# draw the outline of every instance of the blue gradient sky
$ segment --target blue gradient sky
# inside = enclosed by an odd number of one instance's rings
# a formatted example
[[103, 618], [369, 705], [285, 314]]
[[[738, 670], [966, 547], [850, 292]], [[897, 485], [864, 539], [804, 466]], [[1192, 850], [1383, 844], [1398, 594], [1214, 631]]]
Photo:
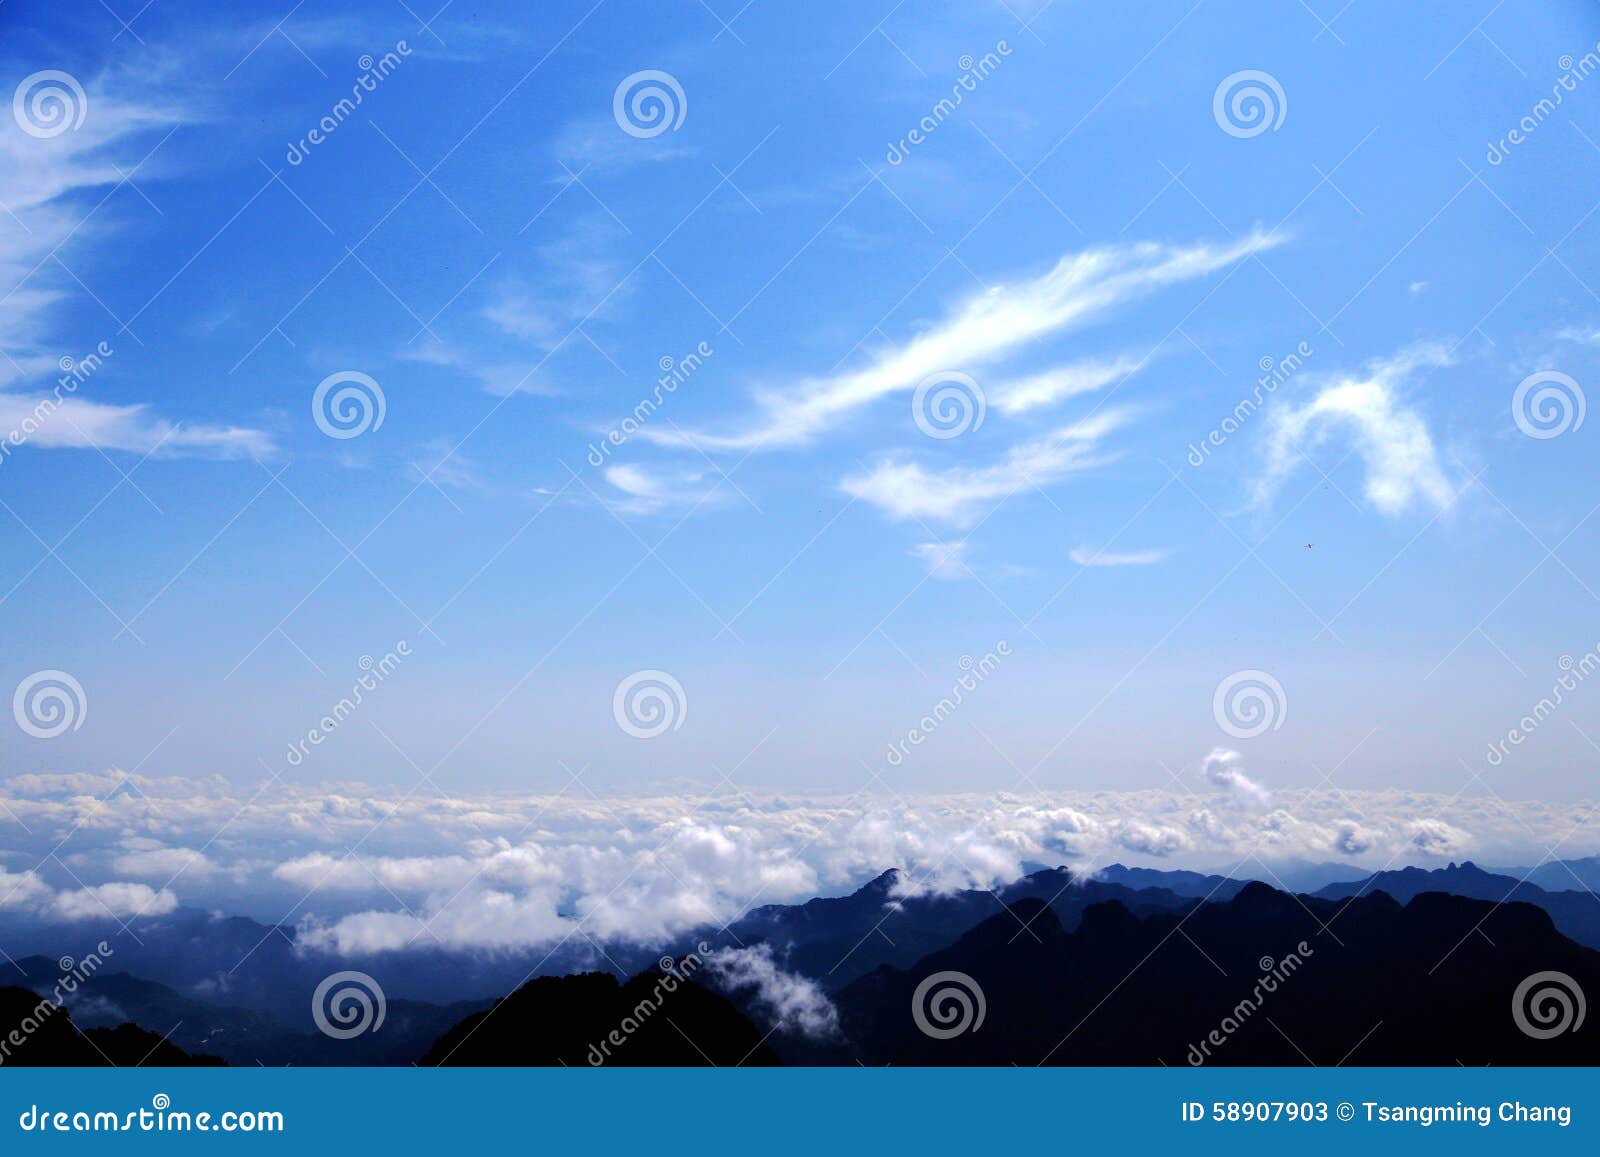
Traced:
[[[0, 586], [6, 690], [42, 668], [70, 671], [88, 699], [81, 728], [51, 740], [3, 729], [0, 773], [104, 770], [413, 784], [558, 788], [576, 771], [599, 790], [689, 780], [851, 790], [876, 771], [895, 791], [1163, 787], [1220, 742], [1241, 748], [1256, 781], [1575, 799], [1593, 793], [1600, 684], [1584, 686], [1500, 767], [1484, 755], [1600, 637], [1594, 424], [1535, 439], [1513, 421], [1513, 391], [1536, 370], [1591, 384], [1600, 351], [1600, 76], [1579, 80], [1548, 117], [1532, 110], [1600, 40], [1600, 15], [1578, 2], [1438, 12], [1397, 5], [950, 3], [839, 5], [822, 14], [783, 4], [450, 4], [428, 28], [402, 3], [123, 9], [12, 0], [0, 10], [0, 81], [58, 68], [87, 93], [83, 126], [44, 140], [0, 123], [0, 387], [7, 427], [49, 389], [60, 357], [115, 350], [74, 399], [77, 421], [15, 447], [0, 466]], [[920, 431], [895, 357], [948, 339], [939, 369], [969, 374], [987, 399], [983, 425], [947, 440]], [[1087, 252], [1079, 318], [986, 352], [1003, 320], [957, 324], [976, 298], [1035, 319], [1052, 268]], [[681, 727], [646, 743], [615, 725], [613, 689], [642, 668], [671, 672], [688, 701]], [[1271, 672], [1288, 703], [1278, 729], [1238, 742], [1212, 716], [1217, 683], [1247, 668]], [[375, 378], [387, 404], [381, 428], [333, 440], [311, 418], [317, 383], [347, 369]], [[681, 127], [639, 140], [612, 119], [613, 91], [646, 68], [671, 73], [686, 96]], [[1225, 76], [1269, 72], [1283, 91], [1283, 123], [1256, 136], [1224, 132], [1212, 101]], [[413, 651], [352, 722], [293, 768], [284, 752], [399, 640]], [[883, 753], [1000, 640], [1013, 652], [912, 760], [888, 768]], [[660, 362], [703, 344], [714, 353], [601, 468], [587, 449], [653, 391]], [[1143, 367], [1030, 409], [1006, 400], [1033, 374], [1124, 358]], [[1197, 468], [1187, 455], [1300, 342], [1305, 364]], [[410, 55], [297, 165], [286, 154], [398, 41]], [[900, 164], [886, 156], [986, 52], [999, 62]], [[882, 390], [797, 432], [795, 414], [843, 380]], [[1490, 147], [1531, 114], [1538, 126], [1491, 164]], [[1179, 254], [1206, 268], [1164, 281], [1148, 271]]]

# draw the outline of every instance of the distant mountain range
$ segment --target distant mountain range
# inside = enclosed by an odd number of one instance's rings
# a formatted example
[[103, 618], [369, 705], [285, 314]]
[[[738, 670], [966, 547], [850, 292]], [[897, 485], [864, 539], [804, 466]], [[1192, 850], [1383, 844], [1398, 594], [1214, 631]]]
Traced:
[[[491, 1005], [491, 999], [440, 1006], [408, 1000], [387, 1000], [383, 1031], [336, 1041], [313, 1029], [296, 1031], [271, 1014], [235, 1005], [186, 997], [169, 986], [120, 972], [99, 972], [80, 982], [66, 1004], [75, 1025], [95, 1032], [123, 1025], [142, 1025], [189, 1053], [211, 1053], [230, 1064], [296, 1064], [391, 1065], [411, 1063], [446, 1030], [466, 1016]], [[15, 962], [15, 967], [38, 992], [49, 992], [61, 974], [57, 961], [35, 955]]]
[[[1423, 893], [1437, 892], [1495, 902], [1520, 901], [1535, 905], [1550, 914], [1558, 931], [1586, 947], [1600, 949], [1600, 896], [1592, 891], [1552, 891], [1522, 879], [1531, 873], [1523, 869], [1515, 875], [1487, 871], [1470, 862], [1430, 870], [1411, 867], [1377, 873], [1357, 882], [1331, 884], [1314, 893], [1320, 898], [1339, 899], [1382, 892], [1404, 903]], [[1545, 880], [1558, 878], [1553, 874], [1544, 873]]]
[[[150, 1063], [398, 1065], [402, 1064], [1173, 1064], [1224, 1064], [1430, 1063], [1595, 1064], [1594, 1030], [1584, 1023], [1548, 1041], [1521, 1031], [1511, 1016], [1512, 994], [1530, 975], [1559, 971], [1588, 995], [1600, 993], [1600, 897], [1587, 890], [1547, 888], [1533, 882], [1592, 879], [1594, 859], [1497, 872], [1468, 863], [1365, 874], [1341, 865], [1284, 865], [1267, 874], [1317, 884], [1306, 896], [1223, 875], [1111, 866], [1086, 879], [1064, 868], [1040, 868], [1004, 887], [932, 895], [892, 869], [847, 895], [754, 909], [725, 929], [706, 929], [663, 947], [672, 958], [761, 947], [763, 966], [837, 1006], [837, 1031], [809, 1035], [774, 1013], [772, 993], [704, 970], [663, 995], [658, 947], [615, 945], [540, 953], [471, 954], [429, 949], [353, 960], [303, 951], [290, 929], [188, 910], [136, 923], [139, 940], [83, 922], [61, 927], [0, 928], [0, 939], [41, 953], [15, 960], [6, 1018], [58, 979], [56, 953], [107, 936], [116, 955], [66, 1000], [74, 1046], [54, 1030], [29, 1056], [68, 1055], [91, 1039], [115, 1060], [142, 1045]], [[310, 993], [329, 972], [349, 967], [380, 977], [388, 999], [381, 1030], [336, 1040], [313, 1025]], [[910, 1013], [920, 986], [939, 973], [964, 973], [983, 994], [985, 1018], [975, 1031], [943, 1036]], [[1246, 1008], [1259, 980], [1303, 942], [1306, 952], [1271, 995]], [[1231, 1016], [1222, 1045], [1200, 1046]], [[4, 1063], [73, 1063], [10, 1057]]]

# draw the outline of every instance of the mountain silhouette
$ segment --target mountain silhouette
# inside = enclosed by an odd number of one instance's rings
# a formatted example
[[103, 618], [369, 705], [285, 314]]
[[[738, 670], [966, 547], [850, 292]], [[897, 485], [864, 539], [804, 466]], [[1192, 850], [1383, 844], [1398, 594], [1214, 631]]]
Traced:
[[612, 973], [592, 973], [532, 979], [488, 1010], [470, 1016], [446, 1032], [420, 1060], [423, 1065], [480, 1066], [768, 1066], [777, 1062], [755, 1025], [724, 998], [692, 981], [667, 972], [646, 973], [621, 984]]
[[1552, 891], [1524, 880], [1522, 875], [1513, 876], [1486, 871], [1469, 861], [1431, 870], [1413, 867], [1377, 873], [1355, 882], [1329, 884], [1314, 894], [1321, 898], [1340, 899], [1381, 891], [1404, 903], [1425, 892], [1440, 892], [1494, 902], [1515, 900], [1534, 904], [1549, 913], [1558, 930], [1577, 942], [1600, 950], [1600, 897], [1589, 891], [1568, 890]]
[[1552, 860], [1530, 868], [1497, 868], [1492, 871], [1531, 883], [1550, 891], [1591, 891], [1600, 892], [1600, 854], [1572, 860]]
[[[101, 1067], [222, 1066], [222, 1059], [212, 1056], [192, 1056], [155, 1033], [128, 1022], [114, 1027], [81, 1029], [74, 1024], [69, 1011], [53, 1004], [28, 989], [9, 986], [0, 988], [0, 1024], [5, 1026], [3, 1065], [8, 1066], [78, 1066]], [[17, 1044], [12, 1032], [22, 1039]]]
[[978, 923], [1026, 899], [1048, 903], [1066, 928], [1075, 927], [1087, 907], [1111, 899], [1141, 914], [1192, 907], [1192, 898], [1156, 886], [1142, 889], [1082, 877], [1065, 868], [1042, 869], [994, 890], [975, 889], [948, 893], [918, 892], [910, 879], [898, 869], [888, 870], [848, 896], [815, 899], [799, 905], [772, 905], [754, 909], [723, 932], [712, 932], [701, 937], [720, 947], [767, 943], [787, 970], [816, 980], [826, 988], [837, 989], [881, 966], [907, 967], [947, 944]]
[[[1188, 914], [1156, 913], [1142, 919], [1115, 902], [1091, 906], [1075, 931], [1068, 931], [1046, 905], [1024, 900], [908, 969], [881, 968], [837, 993], [841, 1024], [862, 1063], [905, 1065], [1179, 1065], [1568, 1065], [1600, 1062], [1600, 1031], [1590, 1019], [1551, 1039], [1536, 1039], [1518, 1027], [1512, 1003], [1519, 986], [1534, 973], [1561, 972], [1588, 994], [1600, 992], [1600, 955], [1561, 936], [1546, 913], [1526, 903], [1495, 904], [1432, 892], [1403, 905], [1381, 892], [1341, 903], [1293, 896], [1253, 882], [1227, 902], [1201, 904]], [[964, 973], [984, 995], [984, 1018], [976, 1028], [940, 1039], [919, 1028], [912, 1000], [919, 986], [938, 973]], [[936, 1030], [951, 1027], [924, 1014]]]

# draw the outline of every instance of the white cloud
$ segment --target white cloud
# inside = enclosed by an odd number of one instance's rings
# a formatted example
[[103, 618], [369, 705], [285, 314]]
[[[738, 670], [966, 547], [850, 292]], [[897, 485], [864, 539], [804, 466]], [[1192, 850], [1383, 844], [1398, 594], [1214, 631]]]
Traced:
[[48, 391], [30, 394], [0, 392], [0, 438], [19, 430], [24, 444], [35, 447], [115, 450], [155, 456], [189, 454], [219, 457], [263, 457], [274, 451], [273, 439], [263, 431], [242, 427], [173, 423], [150, 415], [147, 404], [115, 405], [91, 401], [79, 396], [66, 396], [56, 403]]
[[845, 492], [878, 506], [893, 517], [928, 519], [965, 526], [999, 502], [1029, 487], [1040, 487], [1108, 461], [1110, 456], [1099, 452], [1099, 441], [1125, 422], [1127, 411], [1113, 409], [1056, 430], [1040, 438], [1011, 448], [1000, 461], [985, 467], [958, 467], [932, 472], [916, 462], [891, 456], [865, 473], [846, 477], [840, 485]]
[[656, 945], [705, 925], [720, 926], [757, 904], [797, 902], [850, 889], [887, 868], [901, 868], [898, 896], [993, 886], [1019, 877], [1026, 863], [1066, 864], [1087, 874], [1115, 860], [1200, 868], [1230, 866], [1253, 855], [1265, 862], [1354, 860], [1367, 867], [1460, 858], [1466, 848], [1490, 864], [1520, 863], [1557, 842], [1574, 858], [1600, 851], [1600, 835], [1580, 823], [1586, 807], [1390, 790], [1276, 789], [1269, 802], [1228, 753], [1213, 756], [1198, 793], [1176, 789], [822, 797], [694, 790], [686, 795], [606, 798], [502, 792], [450, 797], [349, 785], [275, 785], [268, 793], [222, 781], [121, 775], [31, 775], [0, 779], [0, 819], [8, 848], [24, 867], [40, 861], [69, 831], [73, 879], [0, 868], [0, 910], [56, 919], [160, 914], [178, 903], [171, 892], [125, 881], [128, 855], [204, 847], [216, 871], [184, 883], [186, 901], [228, 911], [238, 895], [278, 895], [303, 918], [300, 938], [309, 946], [350, 954], [437, 945], [492, 949], [552, 945], [568, 936]]
[[915, 544], [910, 553], [924, 563], [930, 575], [937, 579], [952, 581], [973, 577], [967, 558], [968, 545], [964, 540], [946, 543], [934, 542]]
[[1336, 378], [1323, 385], [1313, 398], [1296, 408], [1285, 399], [1273, 411], [1266, 441], [1266, 467], [1254, 490], [1257, 505], [1267, 505], [1286, 478], [1302, 464], [1304, 454], [1330, 441], [1336, 435], [1345, 435], [1366, 467], [1365, 495], [1376, 509], [1393, 517], [1418, 506], [1438, 511], [1448, 509], [1455, 501], [1455, 489], [1440, 465], [1434, 444], [1422, 415], [1403, 399], [1402, 389], [1419, 370], [1451, 364], [1449, 354], [1440, 346], [1420, 346], [1368, 365], [1360, 374]]
[[559, 239], [537, 247], [537, 277], [503, 281], [482, 311], [484, 316], [505, 335], [530, 343], [548, 356], [574, 336], [582, 325], [611, 316], [629, 293], [624, 263], [610, 255], [621, 235], [621, 225], [596, 214], [562, 229]]
[[724, 989], [734, 992], [752, 991], [766, 1029], [779, 1029], [817, 1039], [827, 1039], [839, 1036], [838, 1010], [816, 982], [781, 969], [775, 962], [769, 944], [761, 943], [750, 947], [721, 949], [706, 962]]
[[610, 503], [625, 513], [652, 514], [671, 507], [692, 507], [703, 503], [707, 505], [726, 501], [726, 497], [716, 492], [720, 479], [713, 480], [705, 471], [653, 470], [634, 464], [618, 464], [604, 470], [605, 480], [625, 496]]
[[1072, 550], [1069, 556], [1074, 563], [1086, 567], [1116, 567], [1153, 565], [1166, 560], [1173, 552], [1169, 549], [1154, 549], [1124, 552], [1117, 552], [1080, 547]]
[[0, 868], [0, 910], [9, 910], [33, 907], [43, 900], [48, 900], [53, 894], [53, 890], [32, 870], [15, 874]]
[[505, 361], [468, 354], [464, 349], [445, 341], [431, 339], [408, 347], [399, 353], [401, 360], [458, 370], [478, 381], [486, 392], [499, 396], [506, 396], [514, 393], [543, 396], [557, 396], [560, 391], [548, 381], [541, 362]]
[[[262, 456], [272, 452], [272, 439], [264, 431], [238, 426], [187, 423], [160, 418], [142, 404], [113, 405], [92, 400], [97, 378], [90, 378], [74, 390], [61, 390], [59, 357], [88, 355], [89, 350], [51, 349], [50, 318], [62, 303], [76, 301], [83, 290], [50, 259], [76, 238], [104, 235], [108, 225], [94, 219], [82, 193], [97, 199], [122, 179], [157, 140], [154, 132], [177, 125], [183, 119], [175, 109], [145, 102], [130, 93], [139, 80], [120, 72], [86, 85], [90, 111], [80, 128], [41, 140], [16, 130], [0, 133], [0, 201], [7, 209], [0, 221], [0, 278], [5, 296], [0, 302], [0, 439], [16, 433], [21, 444], [39, 448], [89, 448], [136, 453], [225, 457]], [[115, 333], [111, 354], [96, 374], [115, 373]], [[153, 161], [139, 172], [141, 180], [159, 176]]]
[[49, 907], [50, 914], [63, 920], [78, 920], [110, 917], [121, 919], [169, 914], [178, 906], [176, 896], [168, 889], [156, 890], [142, 883], [111, 882], [58, 893]]
[[215, 871], [215, 865], [201, 852], [187, 848], [152, 846], [132, 849], [112, 859], [112, 869], [122, 875], [144, 878], [157, 878], [167, 882], [176, 876], [203, 877]]
[[1252, 805], [1265, 806], [1271, 804], [1271, 793], [1246, 775], [1240, 766], [1243, 757], [1236, 751], [1219, 747], [1213, 749], [1202, 762], [1201, 773], [1212, 784], [1227, 789]]
[[1469, 834], [1440, 819], [1428, 818], [1410, 823], [1406, 828], [1411, 848], [1427, 856], [1442, 858], [1459, 858], [1472, 843]]
[[[1205, 276], [1275, 244], [1280, 239], [1257, 233], [1232, 244], [1179, 247], [1150, 243], [1096, 248], [1063, 257], [1050, 271], [1037, 277], [992, 288], [964, 302], [902, 346], [882, 351], [863, 369], [803, 381], [758, 393], [761, 416], [744, 430], [726, 434], [660, 429], [642, 431], [643, 437], [667, 445], [693, 445], [710, 450], [750, 450], [802, 444], [832, 428], [864, 405], [893, 394], [912, 391], [926, 376], [945, 371], [975, 372], [1036, 341], [1084, 323], [1134, 299], [1179, 282]], [[1080, 367], [1076, 377], [1061, 370], [1053, 382], [1047, 374], [1015, 384], [1020, 394], [1002, 389], [1003, 403], [1023, 410], [1052, 401], [1095, 375]]]
[[1059, 367], [1017, 380], [1005, 381], [987, 391], [992, 405], [1004, 413], [1015, 415], [1034, 409], [1048, 406], [1076, 395], [1096, 391], [1130, 376], [1146, 364], [1146, 359], [1126, 357], [1111, 360], [1083, 362]]

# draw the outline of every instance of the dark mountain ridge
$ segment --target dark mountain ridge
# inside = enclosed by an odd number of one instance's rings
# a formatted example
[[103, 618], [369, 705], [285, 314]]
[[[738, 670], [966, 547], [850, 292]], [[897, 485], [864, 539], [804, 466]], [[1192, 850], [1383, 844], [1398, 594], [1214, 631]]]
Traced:
[[1341, 899], [1382, 891], [1405, 903], [1424, 892], [1440, 892], [1493, 902], [1519, 901], [1533, 904], [1548, 912], [1560, 932], [1586, 947], [1600, 949], [1600, 895], [1590, 891], [1551, 891], [1517, 877], [1486, 871], [1469, 861], [1432, 870], [1410, 867], [1376, 873], [1360, 881], [1330, 884], [1314, 894], [1320, 898]]
[[[1139, 918], [1118, 903], [1093, 904], [1070, 932], [1047, 906], [1028, 899], [907, 969], [881, 967], [836, 994], [842, 1025], [862, 1064], [1092, 1065], [1200, 1064], [1589, 1065], [1600, 1059], [1600, 1032], [1588, 1021], [1550, 1039], [1537, 1039], [1517, 1026], [1512, 997], [1531, 975], [1558, 970], [1588, 992], [1600, 991], [1600, 955], [1560, 935], [1546, 912], [1525, 902], [1501, 904], [1426, 892], [1403, 905], [1381, 891], [1342, 903], [1297, 897], [1251, 882], [1230, 900]], [[984, 994], [984, 1019], [977, 1029], [942, 1038], [924, 1032], [912, 1012], [918, 986], [939, 973], [962, 973]]]

